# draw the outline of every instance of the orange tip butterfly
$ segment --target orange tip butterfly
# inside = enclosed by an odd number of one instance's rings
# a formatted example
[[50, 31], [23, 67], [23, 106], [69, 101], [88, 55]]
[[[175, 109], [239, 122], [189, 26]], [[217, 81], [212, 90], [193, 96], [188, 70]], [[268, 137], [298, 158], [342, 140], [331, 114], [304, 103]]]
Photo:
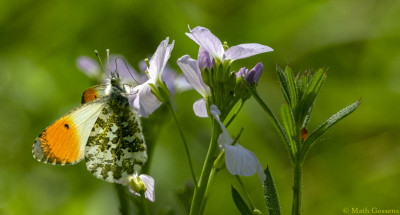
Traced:
[[146, 147], [138, 114], [129, 104], [127, 96], [134, 85], [122, 84], [118, 73], [111, 72], [110, 83], [103, 85], [94, 86], [83, 92], [82, 99], [82, 105], [74, 109], [56, 121], [44, 130], [36, 139], [33, 145], [32, 153], [34, 158], [41, 162], [57, 165], [75, 164], [85, 158], [87, 169], [91, 172], [98, 178], [109, 182], [113, 182], [125, 184], [126, 179], [131, 175], [140, 171], [147, 159]]

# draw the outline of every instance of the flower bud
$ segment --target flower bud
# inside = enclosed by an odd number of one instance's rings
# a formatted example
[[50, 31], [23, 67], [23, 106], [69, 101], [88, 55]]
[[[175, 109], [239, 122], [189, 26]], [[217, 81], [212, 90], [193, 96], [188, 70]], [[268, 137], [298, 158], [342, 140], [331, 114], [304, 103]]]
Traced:
[[132, 190], [133, 191], [140, 194], [141, 193], [145, 193], [147, 189], [147, 187], [146, 185], [137, 174], [133, 174], [135, 175], [129, 177], [129, 181], [128, 183]]
[[204, 48], [200, 46], [198, 54], [198, 60], [200, 71], [204, 70], [204, 68], [212, 69], [210, 68], [213, 66], [209, 53]]
[[222, 149], [219, 155], [214, 162], [213, 168], [217, 169], [218, 170], [224, 167], [225, 165], [225, 151], [223, 150]]
[[249, 71], [245, 77], [246, 81], [250, 84], [254, 84], [258, 83], [259, 80], [262, 72], [263, 71], [263, 67], [262, 63], [257, 63], [257, 65]]
[[258, 215], [262, 215], [263, 213], [259, 210], [255, 208], [253, 211], [253, 214]]
[[237, 78], [241, 76], [245, 76], [247, 74], [248, 70], [244, 67], [242, 67], [236, 74], [236, 76]]

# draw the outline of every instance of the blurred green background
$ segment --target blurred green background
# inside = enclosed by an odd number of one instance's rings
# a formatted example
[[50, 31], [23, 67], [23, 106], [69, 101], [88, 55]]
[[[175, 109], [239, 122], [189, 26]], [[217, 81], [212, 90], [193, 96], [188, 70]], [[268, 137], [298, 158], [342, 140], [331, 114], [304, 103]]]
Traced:
[[[304, 214], [343, 214], [343, 208], [359, 208], [400, 209], [400, 115], [398, 106], [400, 102], [400, 0], [273, 1], [249, 0], [220, 1], [208, 0], [199, 1], [162, 0], [138, 1], [121, 0], [111, 1], [60, 1], [28, 0], [10, 1], [0, 0], [0, 214], [117, 214], [118, 200], [113, 185], [96, 179], [86, 169], [84, 162], [71, 166], [62, 167], [42, 164], [32, 158], [31, 147], [37, 135], [57, 118], [80, 104], [81, 93], [91, 85], [89, 79], [76, 68], [76, 57], [83, 55], [93, 56], [94, 48], [102, 52], [108, 47], [115, 54], [122, 54], [136, 68], [139, 61], [153, 54], [158, 44], [168, 36], [176, 42], [169, 64], [179, 72], [176, 60], [186, 53], [196, 59], [198, 46], [185, 35], [188, 23], [192, 28], [199, 25], [208, 28], [223, 41], [228, 41], [230, 45], [252, 42], [268, 45], [276, 51], [233, 62], [233, 71], [243, 66], [251, 67], [261, 60], [265, 66], [259, 86], [259, 93], [277, 115], [283, 100], [275, 70], [276, 65], [284, 66], [289, 63], [295, 71], [324, 67], [329, 67], [328, 78], [318, 98], [310, 126], [311, 130], [337, 111], [362, 97], [363, 102], [357, 111], [334, 127], [323, 136], [324, 141], [313, 147], [304, 165]], [[289, 214], [291, 209], [292, 169], [284, 147], [262, 109], [251, 99], [229, 130], [233, 134], [245, 127], [240, 143], [255, 153], [264, 167], [269, 166], [276, 183], [283, 214]], [[175, 196], [176, 189], [183, 186], [190, 177], [184, 150], [173, 120], [168, 120], [158, 134], [150, 172], [156, 181], [156, 203], [149, 203], [153, 215], [169, 210], [179, 214], [185, 213]], [[177, 113], [189, 141], [196, 171], [199, 176], [210, 136], [209, 120], [194, 117], [191, 104], [200, 97], [194, 90], [176, 95]], [[225, 170], [218, 173], [204, 214], [239, 214], [230, 195], [230, 184], [237, 185], [234, 178]], [[257, 176], [242, 178], [257, 207], [266, 213], [261, 186]]]

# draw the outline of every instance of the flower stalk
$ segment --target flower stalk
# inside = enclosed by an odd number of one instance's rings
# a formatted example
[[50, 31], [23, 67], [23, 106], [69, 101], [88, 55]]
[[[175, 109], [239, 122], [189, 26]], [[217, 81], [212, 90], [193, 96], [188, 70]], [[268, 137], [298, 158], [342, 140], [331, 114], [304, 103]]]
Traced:
[[119, 209], [121, 214], [122, 215], [128, 215], [129, 213], [129, 208], [128, 199], [125, 197], [127, 196], [125, 191], [125, 187], [119, 184], [116, 183], [114, 184], [116, 189], [120, 205]]
[[174, 110], [170, 101], [165, 103], [166, 104], [170, 111], [177, 126], [183, 143], [188, 161], [189, 167], [190, 169], [193, 182], [196, 188], [198, 187], [198, 184], [196, 176], [194, 170], [192, 162], [191, 156], [186, 139], [185, 140], [184, 134], [177, 118]]
[[296, 215], [301, 214], [302, 204], [302, 165], [301, 163], [297, 163], [294, 165], [293, 174], [293, 178], [294, 176], [293, 183], [293, 194], [292, 211], [292, 215]]
[[150, 214], [149, 211], [148, 207], [146, 203], [146, 198], [144, 193], [143, 191], [140, 193], [141, 199], [142, 213], [143, 211], [144, 215], [148, 215]]
[[212, 134], [210, 143], [209, 147], [200, 177], [198, 187], [195, 191], [193, 196], [191, 208], [190, 213], [190, 215], [196, 215], [201, 214], [202, 209], [202, 205], [207, 187], [211, 181], [209, 181], [210, 177], [210, 175], [218, 149], [218, 143], [217, 145], [219, 134], [220, 136], [221, 131], [220, 127], [218, 123], [214, 118], [212, 121]]

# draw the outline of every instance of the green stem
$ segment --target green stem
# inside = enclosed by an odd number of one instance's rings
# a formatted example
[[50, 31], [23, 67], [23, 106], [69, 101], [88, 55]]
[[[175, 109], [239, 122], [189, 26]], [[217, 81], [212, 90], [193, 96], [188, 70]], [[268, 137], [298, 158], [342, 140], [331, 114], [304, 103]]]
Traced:
[[264, 110], [267, 114], [268, 116], [271, 120], [273, 125], [277, 131], [281, 138], [287, 146], [287, 148], [289, 151], [289, 157], [292, 164], [294, 163], [294, 156], [290, 146], [290, 141], [287, 135], [282, 127], [279, 123], [274, 115], [267, 105], [265, 104], [256, 91], [256, 90], [251, 88], [248, 83], [244, 81], [244, 85], [246, 86], [250, 93], [251, 93], [258, 103]]
[[[205, 213], [204, 212], [205, 206], [207, 203], [209, 191], [210, 190], [210, 186], [207, 186], [207, 188], [205, 192], [202, 204], [201, 210], [201, 214]], [[211, 184], [217, 171], [215, 167], [213, 167], [210, 174], [208, 182], [208, 185], [212, 185]]]
[[140, 194], [142, 209], [142, 213], [143, 211], [144, 215], [149, 215], [149, 211], [146, 203], [145, 192], [141, 192]]
[[247, 199], [250, 205], [251, 212], [252, 211], [256, 210], [255, 209], [254, 203], [253, 203], [252, 199], [251, 199], [249, 194], [244, 186], [243, 182], [242, 181], [238, 175], [235, 176], [237, 180], [239, 183], [239, 184], [244, 192], [245, 192], [246, 196]]
[[120, 204], [120, 208], [119, 209], [121, 213], [121, 215], [128, 215], [129, 213], [128, 214], [129, 209], [128, 202], [126, 198], [126, 194], [123, 186], [119, 184], [115, 183], [115, 186], [117, 193]]
[[294, 173], [293, 192], [292, 212], [292, 215], [299, 215], [301, 214], [302, 202], [302, 166], [300, 163], [296, 163], [294, 166]]
[[167, 105], [169, 108], [176, 124], [178, 128], [182, 141], [183, 142], [187, 157], [189, 165], [190, 171], [191, 171], [192, 179], [196, 188], [198, 187], [198, 183], [196, 177], [191, 159], [191, 157], [189, 149], [187, 143], [180, 125], [177, 119], [175, 112], [172, 107], [171, 103], [167, 103]]
[[201, 210], [205, 192], [208, 186], [211, 171], [213, 166], [216, 153], [218, 149], [218, 145], [217, 142], [219, 135], [221, 132], [219, 123], [214, 119], [213, 118], [212, 125], [213, 123], [212, 131], [212, 135], [211, 140], [205, 162], [204, 163], [202, 172], [200, 176], [199, 184], [197, 188], [194, 193], [191, 206], [190, 215], [197, 215], [202, 213]]

